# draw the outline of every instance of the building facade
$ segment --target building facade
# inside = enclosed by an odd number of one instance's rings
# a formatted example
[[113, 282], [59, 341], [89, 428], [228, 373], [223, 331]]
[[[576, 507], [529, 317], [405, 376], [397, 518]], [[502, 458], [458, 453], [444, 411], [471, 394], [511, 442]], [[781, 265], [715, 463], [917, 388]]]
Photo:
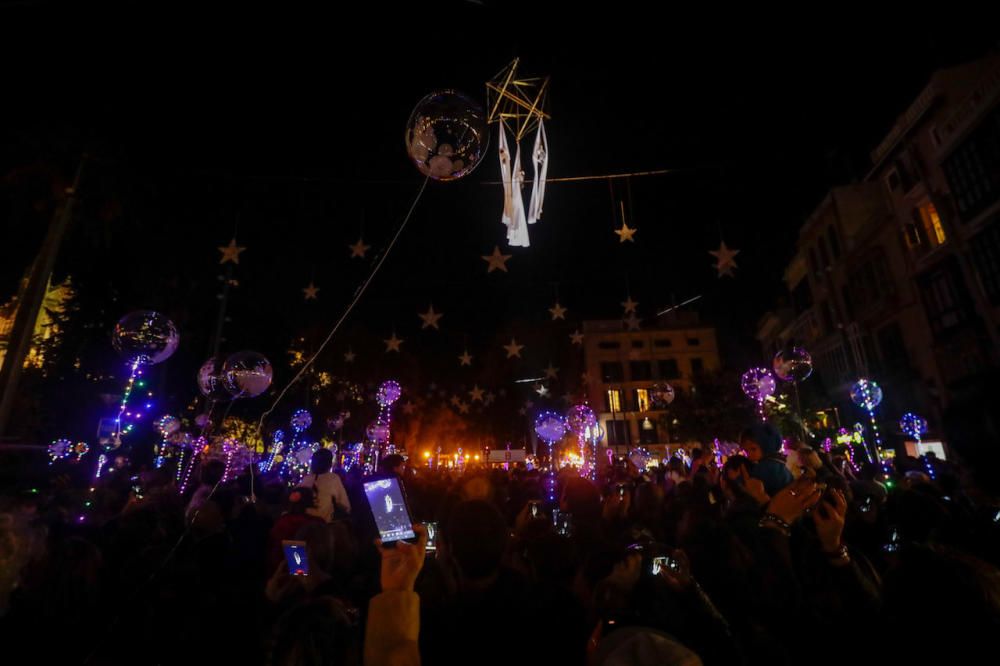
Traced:
[[656, 458], [663, 458], [683, 443], [672, 441], [662, 421], [664, 410], [658, 407], [654, 389], [668, 384], [678, 394], [691, 391], [701, 374], [719, 372], [720, 362], [715, 328], [701, 323], [693, 312], [659, 318], [656, 323], [640, 330], [624, 330], [627, 326], [620, 320], [594, 321], [584, 322], [586, 382], [589, 402], [599, 416], [600, 423], [606, 433], [605, 444], [620, 454], [638, 446], [646, 447]]

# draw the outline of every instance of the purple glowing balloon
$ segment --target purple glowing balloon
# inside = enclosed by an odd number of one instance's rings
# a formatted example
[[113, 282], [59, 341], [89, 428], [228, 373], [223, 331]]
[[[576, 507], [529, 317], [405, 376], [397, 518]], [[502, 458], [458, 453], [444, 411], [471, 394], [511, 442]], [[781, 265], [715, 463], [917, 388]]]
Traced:
[[302, 431], [308, 429], [312, 422], [312, 417], [309, 411], [302, 409], [298, 409], [293, 414], [291, 421], [291, 427], [297, 431]]
[[572, 407], [567, 411], [566, 418], [566, 423], [569, 431], [581, 437], [586, 431], [597, 426], [597, 419], [595, 414], [589, 406], [581, 404]]
[[742, 375], [741, 382], [741, 387], [744, 393], [752, 400], [762, 402], [768, 397], [774, 394], [776, 387], [776, 380], [770, 371], [764, 368], [752, 368]]
[[384, 423], [376, 421], [367, 426], [366, 435], [369, 440], [378, 444], [383, 444], [389, 441], [390, 431], [389, 426]]
[[390, 406], [398, 400], [401, 395], [402, 390], [398, 382], [393, 380], [389, 380], [384, 382], [379, 386], [377, 394], [377, 401], [380, 406], [384, 408]]
[[546, 442], [555, 442], [561, 440], [567, 432], [567, 427], [566, 420], [559, 414], [552, 412], [542, 412], [536, 418], [534, 424], [534, 429], [537, 435]]

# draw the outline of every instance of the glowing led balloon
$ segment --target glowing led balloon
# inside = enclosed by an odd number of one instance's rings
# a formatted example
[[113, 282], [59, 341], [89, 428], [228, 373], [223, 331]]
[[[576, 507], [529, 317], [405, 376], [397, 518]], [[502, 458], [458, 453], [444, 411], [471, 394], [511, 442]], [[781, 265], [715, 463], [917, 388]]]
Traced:
[[901, 418], [899, 424], [901, 431], [910, 437], [919, 441], [927, 431], [928, 425], [926, 419], [916, 414], [907, 412]]
[[271, 364], [265, 357], [258, 353], [251, 351], [242, 351], [231, 355], [223, 365], [223, 377], [226, 388], [234, 398], [255, 397], [265, 392], [270, 386], [273, 375]]
[[542, 412], [536, 418], [534, 424], [534, 429], [537, 435], [543, 440], [550, 443], [561, 440], [567, 432], [567, 424], [565, 419], [559, 414], [552, 412]]
[[204, 362], [198, 371], [197, 378], [199, 389], [203, 395], [214, 401], [225, 400], [231, 399], [232, 395], [226, 387], [223, 375], [223, 370], [224, 360], [220, 357], [212, 357]]
[[367, 438], [374, 443], [381, 444], [388, 442], [390, 434], [390, 430], [389, 426], [383, 423], [377, 421], [372, 423], [367, 427], [366, 432]]
[[568, 430], [580, 436], [584, 436], [588, 432], [594, 429], [597, 424], [597, 419], [595, 414], [589, 406], [580, 404], [572, 407], [567, 411], [566, 418], [566, 423]]
[[883, 394], [881, 389], [876, 382], [865, 379], [859, 379], [852, 387], [850, 391], [851, 400], [857, 405], [871, 411], [880, 404], [883, 398]]
[[377, 394], [377, 401], [380, 406], [384, 408], [390, 406], [398, 400], [401, 395], [401, 388], [397, 381], [389, 380], [384, 382], [379, 386]]
[[664, 409], [675, 400], [675, 389], [669, 384], [660, 384], [654, 385], [650, 393], [651, 401], [655, 409]]
[[129, 361], [143, 365], [157, 364], [169, 358], [175, 351], [179, 343], [179, 334], [174, 324], [167, 318], [156, 312], [143, 310], [130, 313], [123, 317], [116, 325], [113, 332], [112, 341], [114, 348]]
[[408, 154], [421, 173], [436, 180], [447, 181], [458, 179], [472, 172], [476, 167], [487, 150], [489, 141], [489, 129], [485, 112], [477, 103], [464, 95], [453, 90], [444, 90], [429, 94], [416, 105], [407, 124], [405, 139]]
[[297, 431], [302, 431], [308, 429], [312, 422], [312, 417], [309, 411], [302, 409], [294, 411], [291, 421], [291, 427]]
[[50, 459], [50, 463], [62, 459], [70, 457], [73, 453], [73, 443], [67, 439], [62, 438], [54, 441], [48, 446], [48, 452]]
[[743, 374], [741, 380], [741, 387], [744, 393], [752, 400], [762, 402], [768, 397], [774, 394], [776, 387], [776, 380], [769, 370], [762, 368], [752, 368]]
[[176, 417], [169, 415], [165, 415], [156, 422], [156, 428], [161, 435], [166, 438], [180, 430], [181, 424], [180, 420]]
[[342, 412], [328, 418], [327, 417], [326, 424], [329, 429], [334, 432], [338, 431], [345, 425], [346, 418], [343, 412]]
[[773, 369], [778, 378], [784, 381], [801, 382], [811, 375], [813, 368], [811, 356], [806, 350], [800, 347], [794, 346], [780, 351], [773, 357]]
[[210, 418], [208, 414], [203, 413], [196, 416], [194, 420], [196, 425], [201, 428], [205, 428], [210, 422]]

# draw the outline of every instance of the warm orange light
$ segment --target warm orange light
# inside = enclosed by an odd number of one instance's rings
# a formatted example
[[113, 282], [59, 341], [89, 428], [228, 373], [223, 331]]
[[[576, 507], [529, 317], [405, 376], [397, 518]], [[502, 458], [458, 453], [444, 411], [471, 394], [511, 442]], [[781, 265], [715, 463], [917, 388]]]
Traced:
[[480, 460], [480, 455], [476, 454], [474, 457], [474, 458], [476, 461]]
[[429, 459], [431, 457], [431, 453], [429, 451], [425, 451], [424, 454], [425, 459]]

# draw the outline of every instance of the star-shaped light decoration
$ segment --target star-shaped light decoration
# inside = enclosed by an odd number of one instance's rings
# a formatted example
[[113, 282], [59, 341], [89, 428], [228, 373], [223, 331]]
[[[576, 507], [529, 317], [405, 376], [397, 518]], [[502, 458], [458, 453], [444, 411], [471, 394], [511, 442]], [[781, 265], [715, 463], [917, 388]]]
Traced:
[[424, 329], [431, 327], [439, 331], [438, 321], [442, 318], [443, 314], [434, 312], [433, 305], [430, 305], [428, 311], [418, 315], [423, 322], [421, 328]]
[[509, 359], [514, 357], [521, 358], [521, 351], [524, 347], [524, 345], [518, 345], [515, 339], [512, 337], [511, 344], [503, 346], [507, 353], [507, 358]]
[[626, 222], [623, 220], [621, 229], [615, 230], [615, 232], [619, 237], [621, 243], [628, 241], [634, 243], [633, 235], [637, 232], [637, 228], [629, 228]]
[[391, 352], [400, 352], [400, 345], [405, 341], [396, 336], [394, 331], [390, 339], [385, 339], [384, 341], [386, 345], [386, 353]]
[[524, 416], [528, 413], [527, 412], [526, 408], [523, 407], [518, 409], [518, 411], [520, 415]]
[[239, 255], [247, 248], [242, 246], [237, 246], [237, 242], [234, 236], [231, 240], [228, 246], [218, 247], [218, 250], [223, 254], [219, 262], [221, 264], [231, 262], [235, 264], [239, 264]]
[[485, 392], [476, 385], [469, 392], [472, 402], [482, 401]]
[[535, 387], [536, 394], [537, 392], [540, 397], [545, 397], [549, 395], [549, 390], [545, 385], [540, 384]]
[[553, 379], [557, 379], [559, 368], [553, 366], [550, 360], [549, 364], [545, 371], [546, 378]]
[[470, 408], [469, 404], [464, 402], [459, 402], [458, 409], [461, 414], [468, 414]]
[[490, 255], [485, 255], [481, 258], [489, 264], [488, 271], [489, 274], [495, 270], [500, 270], [504, 272], [508, 272], [506, 265], [506, 263], [513, 255], [503, 255], [500, 251], [498, 246], [495, 246], [493, 253]]
[[638, 331], [640, 328], [640, 321], [634, 312], [625, 320], [628, 330], [633, 331]]
[[710, 254], [716, 257], [717, 261], [715, 267], [720, 278], [724, 275], [732, 276], [732, 269], [738, 268], [735, 262], [734, 258], [741, 251], [729, 249], [723, 240], [720, 244], [719, 250], [713, 251], [709, 251]]
[[565, 313], [569, 310], [564, 307], [557, 301], [552, 308], [549, 308], [549, 312], [551, 313], [551, 317], [553, 321], [558, 320], [565, 320]]
[[403, 413], [407, 415], [411, 415], [414, 411], [416, 407], [413, 403], [408, 401], [407, 403], [403, 405], [402, 409]]
[[304, 293], [304, 300], [317, 300], [317, 295], [321, 288], [316, 287], [312, 281], [311, 281], [307, 287], [302, 290]]
[[453, 395], [450, 401], [451, 404], [456, 407], [462, 402], [461, 398], [457, 395]]
[[356, 244], [348, 246], [351, 251], [350, 258], [360, 258], [364, 259], [366, 253], [370, 248], [371, 246], [365, 244], [362, 238], [359, 238]]
[[357, 355], [349, 348], [347, 352], [344, 355], [344, 361], [347, 363], [353, 363]]
[[582, 345], [584, 337], [584, 335], [578, 330], [569, 336], [573, 345]]
[[484, 405], [489, 405], [493, 403], [496, 399], [496, 395], [492, 392], [488, 392], [485, 396], [484, 401]]
[[460, 366], [471, 366], [472, 361], [472, 357], [466, 349], [463, 354], [458, 357], [460, 362]]
[[621, 303], [625, 314], [634, 313], [636, 312], [636, 308], [639, 302], [632, 300], [630, 294], [626, 301]]
[[524, 405], [526, 409], [530, 410], [534, 407], [534, 403], [532, 401], [528, 400], [529, 401], [526, 401]]
[[582, 384], [587, 385], [591, 384], [591, 377], [589, 373], [586, 372], [581, 375], [581, 380]]

